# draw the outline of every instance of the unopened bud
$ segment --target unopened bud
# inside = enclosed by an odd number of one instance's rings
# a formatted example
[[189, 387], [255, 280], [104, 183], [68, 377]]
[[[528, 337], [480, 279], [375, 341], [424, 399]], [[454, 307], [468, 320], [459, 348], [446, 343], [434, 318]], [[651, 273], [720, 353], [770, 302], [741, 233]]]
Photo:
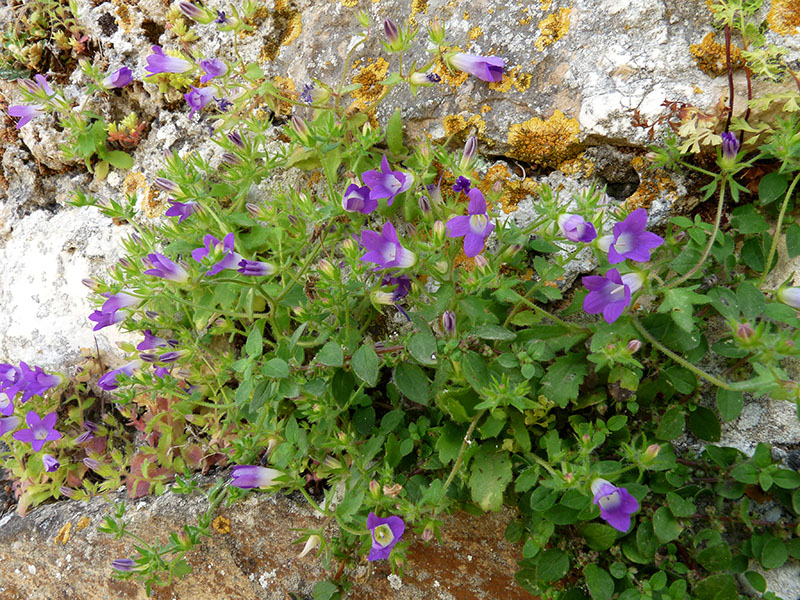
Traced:
[[449, 271], [449, 263], [445, 260], [441, 260], [434, 263], [434, 267], [439, 274], [446, 275]]
[[246, 147], [243, 139], [238, 132], [232, 132], [227, 134], [228, 139], [235, 145], [243, 150]]
[[297, 136], [303, 144], [308, 147], [310, 139], [310, 131], [305, 121], [300, 117], [293, 115], [291, 119], [293, 129]]
[[427, 196], [420, 196], [418, 201], [419, 207], [422, 213], [425, 215], [429, 215], [432, 209], [430, 201]]
[[637, 339], [634, 339], [629, 341], [626, 347], [631, 354], [636, 353], [640, 349], [642, 345], [641, 341]]
[[222, 162], [228, 165], [233, 166], [237, 166], [242, 164], [242, 159], [238, 156], [230, 152], [223, 152], [220, 156]]
[[253, 203], [246, 203], [245, 207], [250, 215], [256, 219], [261, 218], [261, 210], [259, 206]]
[[357, 20], [362, 27], [367, 28], [369, 27], [370, 21], [369, 14], [365, 11], [361, 10], [356, 13]]
[[456, 331], [456, 317], [453, 311], [448, 310], [443, 313], [441, 318], [443, 331], [448, 335], [454, 335]]
[[336, 273], [335, 269], [331, 263], [327, 259], [323, 259], [319, 261], [318, 266], [319, 271], [331, 279], [336, 279]]
[[393, 305], [394, 301], [393, 294], [379, 290], [373, 290], [370, 294], [370, 299], [372, 304], [378, 309], [383, 305]]
[[430, 542], [434, 537], [434, 531], [432, 526], [431, 525], [427, 525], [423, 531], [422, 536], [423, 541], [428, 542]]
[[93, 291], [97, 291], [100, 287], [98, 283], [98, 282], [93, 279], [89, 278], [85, 278], [81, 280], [82, 284], [84, 285]]
[[489, 263], [487, 259], [481, 254], [474, 257], [475, 266], [482, 272], [484, 272], [489, 268]]
[[390, 43], [396, 43], [399, 39], [399, 31], [397, 25], [393, 21], [389, 19], [385, 19], [383, 23], [384, 31], [386, 36]]
[[319, 535], [313, 534], [307, 540], [305, 544], [303, 549], [297, 558], [302, 558], [310, 552], [321, 545], [321, 539]]
[[430, 41], [435, 45], [443, 45], [445, 38], [445, 27], [440, 23], [438, 19], [434, 19], [428, 26], [428, 32]]
[[433, 228], [434, 242], [439, 244], [443, 242], [446, 234], [446, 226], [441, 220], [437, 220], [434, 224]]
[[737, 325], [736, 336], [740, 341], [748, 342], [751, 341], [755, 332], [751, 325], [748, 323], [741, 323]]
[[381, 485], [374, 479], [369, 482], [369, 490], [370, 494], [374, 499], [378, 500], [381, 495]]
[[660, 449], [660, 444], [650, 444], [645, 450], [642, 457], [645, 462], [650, 462], [656, 458], [659, 453]]
[[342, 469], [342, 463], [337, 459], [329, 455], [323, 459], [322, 464], [327, 468], [333, 471], [336, 471]]
[[475, 156], [477, 149], [477, 138], [473, 135], [468, 138], [465, 144], [459, 166], [462, 171], [467, 171]]
[[155, 180], [155, 185], [163, 191], [173, 194], [177, 194], [181, 192], [181, 189], [178, 184], [171, 180], [166, 178], [158, 177]]

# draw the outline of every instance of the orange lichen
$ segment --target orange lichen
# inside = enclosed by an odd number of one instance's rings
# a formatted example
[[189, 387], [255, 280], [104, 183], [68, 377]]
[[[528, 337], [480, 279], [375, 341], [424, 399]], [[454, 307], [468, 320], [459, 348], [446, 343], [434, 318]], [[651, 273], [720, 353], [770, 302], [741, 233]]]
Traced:
[[520, 72], [521, 66], [517, 65], [504, 74], [502, 80], [498, 82], [488, 83], [490, 89], [504, 93], [510, 91], [512, 86], [520, 92], [526, 92], [532, 83], [533, 79], [532, 74]]
[[411, 12], [409, 18], [409, 24], [413, 27], [417, 25], [416, 15], [421, 13], [426, 15], [428, 11], [428, 0], [412, 0], [411, 8]]
[[147, 187], [145, 176], [140, 172], [130, 172], [125, 178], [123, 182], [122, 189], [123, 193], [127, 196], [134, 195], [138, 189]]
[[161, 216], [166, 206], [167, 200], [166, 196], [162, 196], [159, 190], [153, 186], [146, 189], [146, 193], [144, 193], [141, 202], [141, 206], [142, 210], [147, 217], [152, 219]]
[[467, 119], [460, 115], [448, 115], [443, 118], [442, 123], [447, 136], [453, 136], [456, 141], [460, 142], [464, 142], [469, 135], [475, 135], [479, 140], [488, 141], [485, 136], [486, 122], [482, 119], [480, 115], [473, 115]]
[[538, 26], [541, 34], [534, 44], [538, 51], [542, 51], [545, 47], [554, 43], [566, 35], [570, 25], [569, 16], [572, 8], [561, 8], [558, 12], [553, 13], [541, 21]]
[[469, 20], [470, 16], [470, 14], [465, 10], [463, 14], [463, 20]]
[[386, 60], [381, 57], [372, 63], [361, 68], [358, 74], [353, 77], [353, 83], [361, 83], [361, 88], [352, 92], [351, 96], [367, 105], [375, 101], [380, 98], [384, 91], [384, 86], [379, 83], [385, 79], [389, 65]]
[[346, 7], [351, 8], [357, 6], [358, 2], [358, 0], [340, 0], [341, 4]]
[[494, 187], [499, 182], [502, 186], [502, 194], [499, 201], [500, 207], [504, 213], [509, 214], [517, 210], [519, 203], [526, 198], [539, 193], [540, 185], [532, 179], [528, 178], [521, 180], [514, 180], [509, 178], [509, 172], [507, 167], [501, 163], [492, 166], [488, 171], [484, 180], [484, 184], [480, 186], [483, 192], [487, 195]]
[[634, 210], [640, 208], [648, 209], [654, 200], [666, 193], [674, 199], [678, 199], [675, 185], [672, 179], [666, 172], [661, 169], [650, 169], [644, 158], [640, 156], [637, 156], [632, 159], [632, 165], [639, 175], [640, 179], [640, 184], [636, 191], [626, 199], [624, 205], [627, 210]]
[[480, 110], [481, 115], [482, 114], [485, 114], [493, 109], [492, 108], [492, 107], [488, 105], [483, 105]]
[[555, 166], [561, 162], [576, 155], [579, 149], [577, 138], [579, 130], [579, 122], [575, 119], [570, 119], [557, 109], [550, 118], [544, 121], [535, 117], [521, 124], [515, 124], [510, 127], [508, 135], [508, 144], [512, 147], [509, 156], [540, 166]]
[[80, 518], [76, 525], [76, 531], [80, 531], [81, 530], [89, 525], [90, 521], [89, 517], [85, 516], [84, 516]]
[[70, 520], [60, 528], [60, 529], [54, 540], [54, 545], [58, 545], [59, 541], [64, 546], [69, 541], [72, 524]]
[[[258, 57], [262, 62], [274, 60], [277, 56], [281, 46], [288, 45], [299, 36], [302, 30], [301, 15], [300, 11], [289, 6], [285, 0], [275, 0], [274, 6], [275, 8], [272, 14], [273, 30], [269, 36], [265, 38], [264, 45]], [[255, 11], [256, 14], [265, 9], [263, 6]]]
[[231, 524], [229, 519], [223, 516], [218, 516], [212, 521], [212, 525], [215, 530], [219, 533], [224, 534], [230, 533], [231, 529]]
[[476, 26], [476, 27], [471, 28], [468, 34], [468, 39], [471, 41], [477, 39], [483, 35], [483, 31], [481, 27], [480, 26]]
[[766, 19], [770, 29], [783, 36], [796, 34], [798, 26], [800, 26], [800, 4], [795, 0], [773, 0], [772, 5]]
[[[694, 44], [690, 45], [690, 51], [694, 58], [699, 69], [710, 76], [715, 77], [727, 73], [726, 50], [725, 46], [716, 42], [714, 32], [709, 32], [703, 39], [700, 44]], [[731, 45], [731, 65], [733, 69], [744, 67], [744, 61], [741, 51], [738, 47]]]
[[[281, 94], [283, 96], [290, 98], [294, 97], [296, 89], [293, 81], [289, 78], [284, 78], [280, 76], [276, 76], [273, 80], [275, 86]], [[289, 116], [292, 112], [292, 105], [286, 101], [278, 101], [273, 110], [277, 116]]]
[[594, 163], [580, 155], [578, 157], [564, 161], [558, 165], [558, 170], [567, 175], [576, 175], [580, 174], [584, 177], [591, 177], [594, 172]]

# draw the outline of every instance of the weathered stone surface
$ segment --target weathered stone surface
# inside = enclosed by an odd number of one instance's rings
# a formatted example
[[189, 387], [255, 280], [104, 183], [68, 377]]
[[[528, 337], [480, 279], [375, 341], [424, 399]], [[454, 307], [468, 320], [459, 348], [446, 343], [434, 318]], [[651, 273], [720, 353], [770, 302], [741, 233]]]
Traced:
[[[217, 533], [185, 557], [194, 569], [190, 575], [154, 592], [153, 599], [250, 600], [285, 600], [291, 592], [299, 598], [310, 598], [314, 584], [328, 576], [313, 553], [297, 559], [301, 546], [294, 543], [299, 535], [292, 529], [319, 528], [320, 522], [302, 499], [277, 495], [255, 494], [229, 508], [221, 508], [217, 513], [230, 520], [230, 534]], [[113, 505], [98, 497], [87, 503], [67, 502], [36, 508], [25, 519], [11, 513], [0, 520], [0, 596], [5, 600], [50, 600], [54, 598], [79, 598], [83, 600], [146, 599], [143, 585], [112, 578], [111, 560], [130, 556], [133, 550], [131, 540], [117, 541], [95, 530], [113, 510]], [[513, 575], [522, 550], [504, 540], [503, 533], [512, 515], [510, 511], [476, 517], [461, 513], [445, 516], [441, 542], [424, 545], [410, 529], [405, 535], [413, 541], [406, 570], [401, 577], [392, 576], [387, 561], [362, 562], [352, 574], [356, 582], [348, 598], [354, 600], [394, 599], [403, 600], [527, 600], [533, 598], [514, 582]], [[158, 498], [145, 498], [130, 505], [125, 518], [131, 531], [147, 541], [166, 540], [169, 532], [179, 532], [184, 524], [191, 523], [208, 507], [203, 495], [187, 497], [169, 493]], [[54, 541], [67, 523], [71, 523], [67, 543]]]

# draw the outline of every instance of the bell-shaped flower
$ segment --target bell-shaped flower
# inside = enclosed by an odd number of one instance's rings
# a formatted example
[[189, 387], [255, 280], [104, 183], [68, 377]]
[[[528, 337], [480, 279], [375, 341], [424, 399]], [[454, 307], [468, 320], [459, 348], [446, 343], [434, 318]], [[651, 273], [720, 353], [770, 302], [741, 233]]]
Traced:
[[266, 262], [241, 259], [238, 264], [237, 272], [247, 276], [266, 276], [275, 273], [276, 268], [273, 264]]
[[121, 88], [131, 83], [132, 79], [132, 75], [131, 70], [127, 67], [122, 67], [104, 78], [101, 83], [105, 89]]
[[631, 294], [641, 287], [641, 276], [636, 273], [620, 275], [618, 269], [612, 268], [603, 276], [587, 276], [582, 278], [582, 282], [589, 292], [584, 300], [583, 309], [590, 314], [602, 314], [607, 323], [613, 323], [631, 303]]
[[413, 175], [400, 171], [392, 171], [385, 155], [384, 155], [381, 162], [381, 170], [370, 170], [362, 173], [361, 177], [363, 181], [370, 189], [370, 199], [375, 200], [384, 198], [388, 198], [387, 205], [391, 206], [396, 196], [410, 188], [414, 180]]
[[348, 186], [342, 198], [342, 206], [346, 211], [353, 212], [359, 212], [366, 215], [372, 212], [377, 208], [378, 204], [376, 199], [371, 197], [369, 186], [359, 186], [355, 183]]
[[448, 63], [452, 68], [461, 71], [466, 72], [486, 82], [498, 82], [502, 80], [505, 61], [501, 57], [473, 55], [464, 53], [455, 53], [446, 58]]
[[40, 451], [46, 442], [56, 440], [61, 438], [63, 435], [54, 428], [57, 418], [56, 412], [52, 412], [43, 417], [34, 411], [29, 411], [26, 416], [26, 421], [28, 429], [19, 430], [12, 435], [13, 438], [19, 441], [30, 443], [34, 452]]
[[197, 202], [192, 201], [180, 202], [170, 198], [169, 202], [171, 206], [166, 210], [165, 215], [172, 217], [179, 217], [178, 223], [182, 222], [195, 212], [198, 205]]
[[640, 509], [640, 504], [624, 487], [618, 487], [603, 479], [597, 478], [591, 483], [591, 489], [594, 496], [593, 503], [599, 506], [601, 511], [601, 518], [608, 522], [612, 527], [622, 532], [627, 532], [630, 527], [631, 515]]
[[572, 214], [561, 214], [558, 218], [558, 223], [561, 234], [570, 241], [588, 243], [594, 240], [597, 236], [594, 225], [578, 215]]
[[166, 279], [177, 282], [185, 282], [189, 277], [188, 272], [182, 267], [173, 261], [161, 254], [157, 253], [151, 253], [141, 260], [149, 268], [143, 272], [149, 275]]
[[147, 64], [145, 70], [149, 72], [148, 77], [162, 73], [184, 73], [194, 68], [193, 64], [187, 60], [171, 56], [165, 54], [160, 46], [154, 45], [152, 48], [153, 54], [147, 56], [146, 60]]
[[191, 85], [192, 90], [184, 95], [185, 100], [192, 110], [190, 112], [189, 119], [191, 119], [196, 112], [203, 109], [213, 98], [216, 93], [217, 95], [217, 88], [213, 86], [200, 88]]
[[447, 223], [448, 237], [464, 237], [463, 249], [466, 257], [475, 257], [483, 250], [485, 242], [495, 227], [489, 220], [485, 198], [480, 190], [476, 188], [467, 193], [470, 199], [468, 207], [468, 216], [457, 216], [450, 219]]
[[404, 521], [399, 516], [391, 516], [387, 518], [379, 518], [371, 511], [367, 518], [367, 527], [370, 531], [372, 536], [372, 545], [368, 558], [369, 562], [388, 558], [392, 549], [402, 537], [405, 527]]
[[0, 418], [0, 437], [4, 436], [7, 433], [14, 430], [21, 422], [20, 418], [16, 416], [11, 416], [4, 418]]
[[206, 83], [212, 79], [224, 75], [228, 72], [228, 67], [226, 63], [218, 59], [211, 59], [207, 60], [202, 60], [198, 63], [205, 73], [205, 75], [201, 77], [200, 82], [202, 83]]
[[612, 264], [616, 264], [628, 259], [639, 262], [646, 262], [650, 260], [650, 251], [662, 244], [664, 240], [659, 236], [645, 230], [647, 222], [647, 213], [645, 209], [641, 208], [631, 212], [625, 220], [614, 225], [613, 241], [608, 248], [608, 261]]
[[414, 253], [404, 248], [400, 243], [395, 228], [389, 221], [383, 227], [381, 234], [370, 230], [363, 230], [361, 236], [361, 245], [368, 251], [360, 258], [364, 262], [373, 262], [379, 265], [377, 269], [408, 268], [416, 264], [417, 258]]
[[38, 105], [16, 105], [8, 107], [8, 115], [16, 117], [21, 117], [16, 126], [17, 130], [21, 128], [33, 119], [45, 113], [47, 107], [40, 104]]
[[138, 369], [143, 362], [139, 360], [134, 360], [121, 367], [108, 372], [98, 379], [97, 386], [106, 391], [111, 391], [117, 388], [119, 384], [117, 376], [121, 374], [132, 376], [135, 369]]
[[247, 489], [269, 487], [275, 483], [275, 479], [284, 474], [275, 469], [253, 465], [241, 465], [233, 468], [231, 485], [243, 489]]
[[198, 248], [192, 251], [192, 258], [200, 264], [210, 255], [214, 258], [219, 258], [205, 274], [211, 276], [216, 274], [225, 269], [236, 269], [243, 258], [239, 254], [234, 251], [234, 233], [229, 233], [221, 241], [212, 235], [208, 234], [203, 238], [204, 244], [204, 248]]

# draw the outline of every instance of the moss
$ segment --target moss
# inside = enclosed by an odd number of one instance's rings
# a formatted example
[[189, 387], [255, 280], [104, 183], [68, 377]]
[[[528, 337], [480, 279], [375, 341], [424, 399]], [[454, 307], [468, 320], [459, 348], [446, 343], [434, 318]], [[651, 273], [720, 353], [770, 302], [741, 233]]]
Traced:
[[361, 83], [361, 88], [351, 93], [352, 97], [368, 105], [377, 100], [383, 93], [385, 87], [379, 83], [385, 79], [389, 65], [385, 59], [381, 57], [370, 64], [361, 68], [358, 74], [353, 77], [353, 83]]
[[796, 34], [798, 26], [800, 26], [800, 4], [795, 0], [773, 0], [772, 5], [766, 19], [769, 26], [773, 31], [783, 36]]
[[[703, 39], [700, 44], [691, 44], [690, 51], [694, 58], [699, 69], [710, 76], [715, 77], [727, 73], [727, 69], [726, 50], [725, 46], [716, 42], [714, 32], [709, 32]], [[744, 67], [744, 62], [741, 51], [738, 47], [731, 45], [731, 64], [733, 69]]]
[[539, 29], [541, 34], [534, 44], [537, 50], [542, 51], [545, 47], [554, 43], [566, 35], [570, 25], [569, 16], [572, 8], [562, 8], [557, 12], [553, 13], [544, 19], [539, 24]]
[[535, 117], [521, 124], [515, 124], [510, 127], [508, 135], [508, 143], [511, 147], [509, 156], [543, 167], [554, 167], [563, 161], [576, 155], [579, 149], [577, 138], [579, 130], [578, 120], [567, 118], [561, 111], [556, 110], [550, 119], [544, 120]]

